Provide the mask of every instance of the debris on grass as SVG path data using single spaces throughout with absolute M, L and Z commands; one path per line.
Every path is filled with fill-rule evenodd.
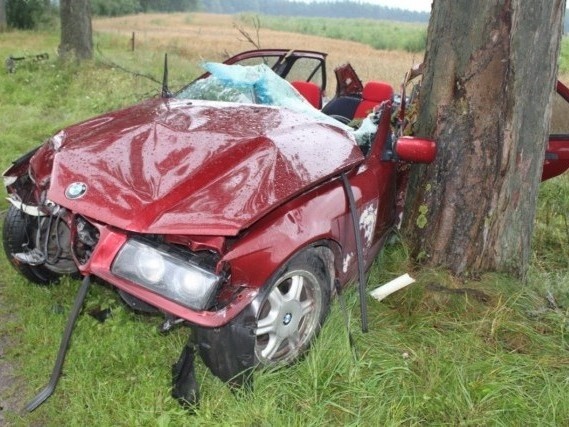
M 380 301 L 391 294 L 415 282 L 415 280 L 408 274 L 404 274 L 383 285 L 378 287 L 370 292 L 370 295 L 377 300 Z

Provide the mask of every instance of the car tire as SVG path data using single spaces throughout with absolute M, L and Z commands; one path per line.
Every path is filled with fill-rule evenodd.
M 54 272 L 41 265 L 35 266 L 19 263 L 12 254 L 33 249 L 35 245 L 35 235 L 36 231 L 35 222 L 36 218 L 26 214 L 12 205 L 10 205 L 3 224 L 3 246 L 7 257 L 16 270 L 30 281 L 37 284 L 46 285 L 57 282 L 61 275 Z
M 254 351 L 257 364 L 264 366 L 271 366 L 285 364 L 290 364 L 298 360 L 307 350 L 319 331 L 329 311 L 331 290 L 332 284 L 326 264 L 315 249 L 308 249 L 291 259 L 272 279 L 259 305 L 256 316 L 255 341 Z

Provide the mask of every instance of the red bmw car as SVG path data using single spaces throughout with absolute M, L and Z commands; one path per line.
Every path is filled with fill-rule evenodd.
M 382 82 L 361 83 L 349 65 L 338 68 L 336 96 L 322 108 L 322 95 L 326 88 L 325 54 L 307 51 L 267 50 L 241 53 L 222 64 L 207 64 L 208 72 L 172 96 L 164 86 L 163 96 L 68 127 L 13 163 L 3 175 L 11 204 L 4 223 L 4 250 L 16 269 L 32 282 L 49 284 L 65 273 L 83 276 L 83 283 L 70 318 L 50 384 L 28 407 L 31 411 L 53 392 L 73 325 L 93 276 L 113 285 L 127 304 L 136 309 L 164 314 L 164 329 L 181 322 L 191 327 L 190 339 L 174 369 L 173 396 L 190 403 L 197 401 L 197 386 L 193 377 L 193 352 L 196 348 L 206 364 L 221 380 L 243 383 L 254 366 L 294 362 L 305 352 L 326 318 L 332 295 L 369 268 L 396 222 L 400 162 L 432 162 L 437 148 L 431 140 L 399 136 L 392 126 L 393 88 Z M 569 168 L 568 139 L 553 140 L 547 161 Z M 356 117 L 363 120 L 357 131 L 346 124 Z

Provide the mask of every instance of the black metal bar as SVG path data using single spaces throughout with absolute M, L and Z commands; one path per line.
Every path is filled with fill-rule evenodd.
M 352 219 L 355 237 L 357 261 L 358 265 L 359 296 L 360 300 L 360 307 L 362 327 L 362 332 L 368 332 L 367 310 L 365 289 L 366 285 L 364 257 L 363 256 L 363 248 L 360 235 L 359 224 L 353 191 L 345 173 L 342 173 L 341 176 L 344 188 L 347 196 Z
M 168 87 L 168 65 L 167 52 L 164 57 L 164 68 L 163 73 L 162 88 L 161 97 L 164 98 L 168 98 L 172 97 L 172 95 Z
M 53 393 L 61 375 L 65 357 L 67 352 L 74 327 L 90 285 L 90 277 L 88 274 L 83 280 L 82 284 L 76 296 L 74 304 L 70 312 L 60 345 L 56 361 L 49 381 L 45 388 L 36 395 L 33 400 L 29 402 L 25 408 L 26 411 L 31 412 L 47 400 Z

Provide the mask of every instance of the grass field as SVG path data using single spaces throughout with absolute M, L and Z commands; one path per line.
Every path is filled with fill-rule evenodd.
M 54 395 L 31 415 L 16 412 L 48 381 L 61 336 L 79 282 L 69 279 L 49 288 L 33 286 L 17 275 L 2 254 L 0 265 L 0 366 L 10 366 L 15 375 L 0 394 L 0 423 L 19 426 L 38 425 L 163 426 L 176 425 L 305 426 L 336 425 L 525 425 L 565 426 L 569 417 L 569 226 L 569 175 L 542 184 L 534 240 L 534 255 L 527 285 L 501 275 L 489 274 L 476 281 L 460 281 L 439 270 L 412 271 L 403 243 L 394 243 L 387 248 L 372 269 L 369 288 L 409 271 L 418 283 L 380 303 L 369 300 L 370 333 L 360 334 L 357 294 L 351 289 L 346 294 L 350 327 L 355 339 L 356 355 L 349 349 L 342 313 L 336 303 L 316 345 L 303 362 L 287 369 L 256 373 L 254 391 L 234 394 L 198 361 L 197 374 L 202 390 L 201 405 L 192 416 L 170 398 L 170 368 L 187 339 L 188 329 L 180 328 L 165 337 L 156 331 L 162 319 L 138 315 L 125 308 L 112 290 L 100 285 L 92 286 L 83 315 L 79 318 L 61 381 Z M 158 84 L 117 69 L 112 63 L 160 78 L 163 52 L 168 50 L 171 60 L 170 75 L 174 85 L 180 85 L 199 73 L 200 59 L 217 59 L 252 47 L 240 40 L 229 16 L 181 15 L 141 15 L 95 21 L 97 60 L 79 65 L 63 65 L 54 60 L 21 65 L 14 74 L 0 73 L 0 165 L 4 170 L 10 162 L 62 127 L 110 109 L 119 108 L 159 92 Z M 357 43 L 263 30 L 260 37 L 265 47 L 286 44 L 330 52 L 331 66 L 350 61 L 365 78 L 380 78 L 396 84 L 415 58 L 409 53 L 377 51 Z M 58 33 L 11 32 L 0 36 L 0 57 L 48 51 L 53 58 L 58 41 Z M 113 316 L 102 324 L 86 313 L 97 308 L 110 308 Z M 128 51 L 131 32 L 136 31 L 137 49 Z M 7 203 L 1 200 L 0 210 L 5 211 Z
M 95 30 L 109 34 L 129 36 L 134 32 L 141 50 L 148 46 L 159 50 L 177 53 L 195 63 L 204 60 L 222 60 L 237 53 L 255 48 L 239 34 L 234 25 L 242 26 L 246 30 L 256 39 L 255 29 L 241 20 L 230 16 L 199 14 L 179 14 L 167 15 L 139 14 L 139 15 L 96 20 L 94 26 Z M 387 81 L 396 87 L 400 85 L 404 75 L 412 65 L 422 61 L 422 55 L 399 51 L 376 50 L 370 46 L 350 41 L 273 30 L 263 27 L 262 20 L 259 35 L 260 47 L 269 48 L 279 47 L 307 49 L 328 53 L 328 75 L 333 77 L 333 68 L 346 62 L 351 63 L 363 80 L 380 79 Z M 333 94 L 333 85 L 329 93 Z M 171 74 L 175 75 L 174 67 Z
M 333 39 L 356 41 L 380 50 L 394 50 L 412 52 L 422 55 L 425 49 L 426 44 L 427 24 L 390 22 L 367 19 L 309 18 L 302 17 L 262 16 L 260 19 L 262 24 L 268 28 L 284 31 L 321 36 Z M 244 22 L 251 22 L 254 16 L 245 14 L 240 18 Z

